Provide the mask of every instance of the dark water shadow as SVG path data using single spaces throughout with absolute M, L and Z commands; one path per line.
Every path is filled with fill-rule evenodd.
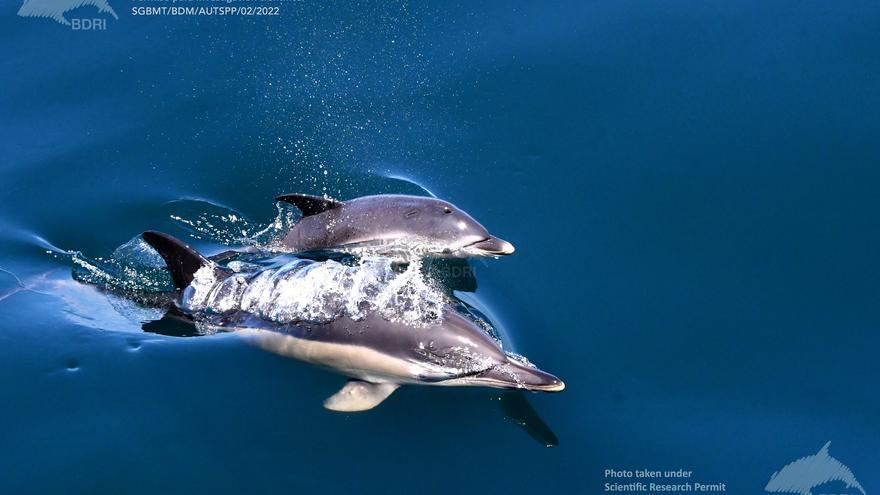
M 161 319 L 143 323 L 142 328 L 144 332 L 173 337 L 197 337 L 203 335 L 194 323 L 192 319 L 176 311 L 168 311 Z

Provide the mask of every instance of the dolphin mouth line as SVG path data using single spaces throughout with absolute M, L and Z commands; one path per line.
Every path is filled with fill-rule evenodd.
M 494 255 L 508 255 L 513 253 L 515 249 L 511 243 L 493 236 L 490 236 L 463 246 L 459 249 L 464 250 L 476 251 L 481 254 Z
M 534 372 L 541 374 L 544 381 L 529 383 L 528 376 L 517 373 L 517 367 L 515 363 L 508 362 L 493 365 L 484 369 L 461 374 L 452 380 L 470 381 L 479 384 L 492 383 L 496 388 L 517 389 L 529 391 L 554 392 L 561 392 L 565 387 L 564 382 L 553 376 L 534 367 Z M 525 371 L 532 371 L 531 367 Z
M 491 237 L 486 237 L 479 240 L 463 245 L 461 248 L 462 249 L 473 247 L 478 244 L 485 242 L 491 239 Z

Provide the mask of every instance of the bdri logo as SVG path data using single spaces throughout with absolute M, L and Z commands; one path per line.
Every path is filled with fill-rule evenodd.
M 847 489 L 855 489 L 865 495 L 865 491 L 859 483 L 850 469 L 829 454 L 828 450 L 831 442 L 829 440 L 816 454 L 803 457 L 792 462 L 773 474 L 765 488 L 766 492 L 783 493 L 791 493 L 803 495 L 813 495 L 812 490 L 829 482 L 841 482 L 845 484 Z M 842 491 L 839 495 L 846 495 Z
M 106 30 L 106 18 L 95 18 L 91 19 L 81 18 L 73 18 L 69 20 L 63 14 L 83 6 L 92 6 L 97 8 L 99 13 L 108 13 L 118 20 L 118 16 L 106 0 L 25 0 L 17 14 L 22 17 L 41 17 L 53 19 L 59 23 L 70 27 L 74 30 Z

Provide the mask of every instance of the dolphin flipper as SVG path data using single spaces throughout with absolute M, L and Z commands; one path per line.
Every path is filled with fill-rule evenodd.
M 299 194 L 284 194 L 276 197 L 276 200 L 290 203 L 295 205 L 302 212 L 303 216 L 309 216 L 321 213 L 328 210 L 340 207 L 344 204 L 336 200 L 318 196 Z
M 349 380 L 342 389 L 335 394 L 324 401 L 324 407 L 330 410 L 341 412 L 355 412 L 368 410 L 373 408 L 382 402 L 397 389 L 400 385 L 389 383 L 373 383 L 357 380 Z
M 519 391 L 512 391 L 514 392 L 502 393 L 498 398 L 500 404 L 500 408 L 505 419 L 515 424 L 521 428 L 537 442 L 546 447 L 554 447 L 559 445 L 559 439 L 544 421 L 530 403 L 523 392 Z

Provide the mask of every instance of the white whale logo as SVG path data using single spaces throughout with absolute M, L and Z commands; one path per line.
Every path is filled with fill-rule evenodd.
M 18 12 L 18 16 L 25 17 L 42 17 L 52 19 L 66 26 L 70 26 L 70 21 L 64 17 L 65 13 L 83 6 L 93 6 L 97 8 L 100 13 L 106 13 L 111 15 L 118 20 L 118 17 L 116 13 L 106 0 L 25 0 Z
M 775 493 L 791 493 L 803 495 L 812 495 L 812 490 L 817 487 L 829 482 L 836 481 L 844 483 L 847 489 L 856 489 L 864 495 L 865 491 L 856 479 L 852 471 L 846 466 L 829 454 L 828 449 L 831 442 L 829 441 L 815 454 L 803 457 L 788 464 L 778 471 L 774 473 L 766 486 L 765 491 Z

